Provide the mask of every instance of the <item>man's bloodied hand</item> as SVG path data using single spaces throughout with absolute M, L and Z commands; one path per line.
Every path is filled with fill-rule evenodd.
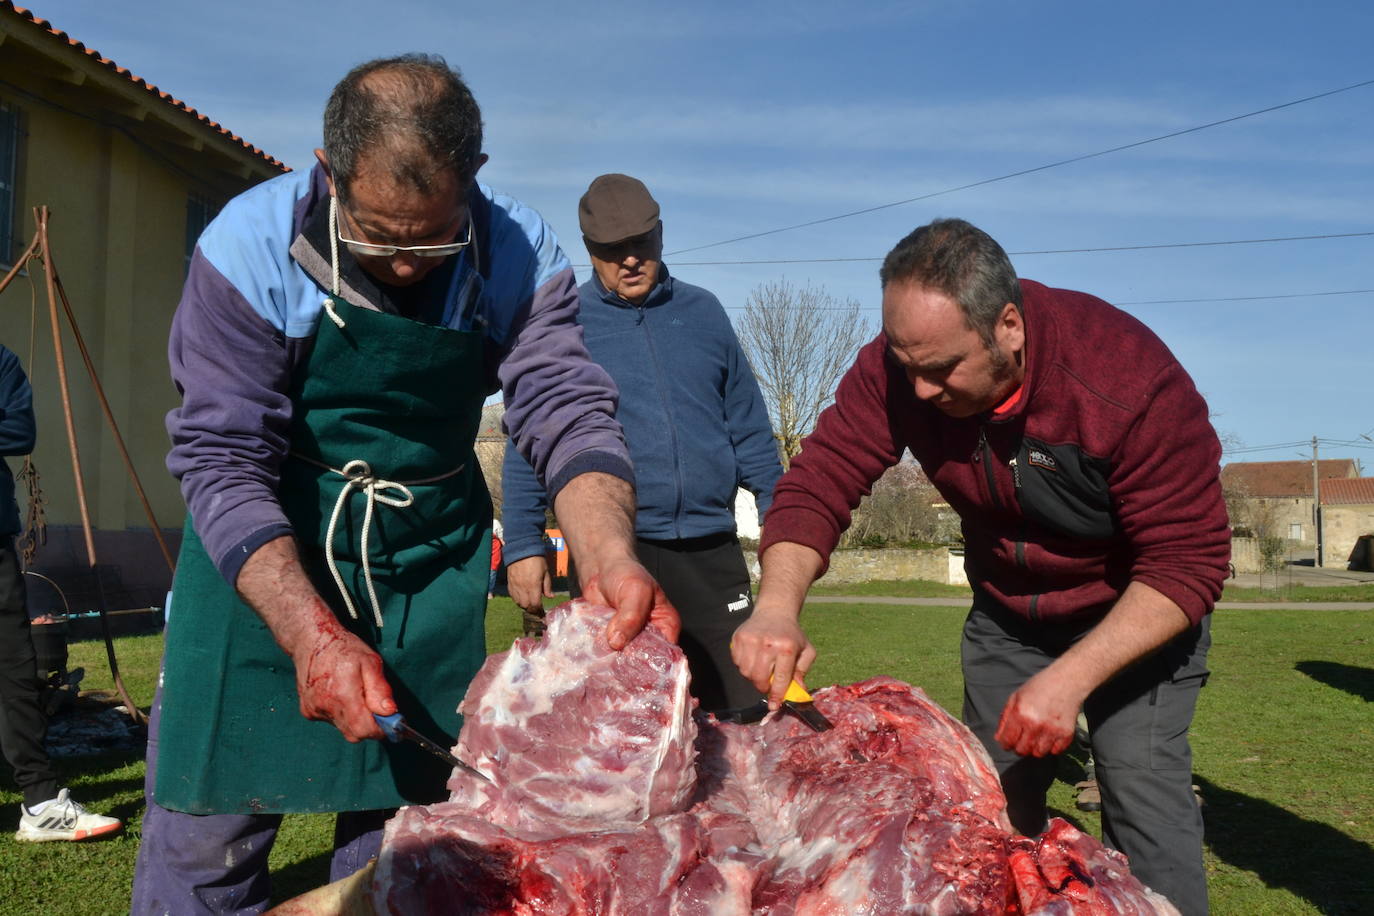
M 616 613 L 608 625 L 606 636 L 613 649 L 621 649 L 646 626 L 652 626 L 670 641 L 676 642 L 681 628 L 680 618 L 659 585 L 637 561 L 626 559 L 605 563 L 584 584 L 584 595 L 588 600 L 614 608 Z
M 398 711 L 391 690 L 384 677 L 382 660 L 378 654 L 336 621 L 320 624 L 315 638 L 301 647 L 293 657 L 301 712 L 307 719 L 331 722 L 351 742 L 385 737 L 372 715 L 389 715 Z

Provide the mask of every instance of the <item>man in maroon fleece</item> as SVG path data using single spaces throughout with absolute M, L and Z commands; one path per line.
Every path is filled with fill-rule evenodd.
M 967 574 L 976 595 L 963 632 L 964 718 L 998 765 L 1013 825 L 1028 836 L 1043 831 L 1056 756 L 1069 748 L 1080 708 L 1088 719 L 1102 799 L 1104 841 L 1128 855 L 1134 873 L 1188 914 L 1207 912 L 1201 819 L 1191 787 L 1191 756 L 1187 733 L 1206 670 L 1209 613 L 1221 590 L 1229 556 L 1229 530 L 1218 477 L 1220 445 L 1192 380 L 1160 340 L 1136 319 L 1092 296 L 1018 280 L 1005 252 L 992 238 L 963 220 L 938 220 L 911 233 L 889 253 L 882 267 L 883 332 L 862 351 L 777 489 L 760 544 L 763 576 L 754 613 L 734 636 L 734 661 L 776 707 L 792 677 L 804 675 L 817 654 L 797 622 L 807 588 L 821 574 L 855 506 L 877 478 L 909 449 L 962 520 Z

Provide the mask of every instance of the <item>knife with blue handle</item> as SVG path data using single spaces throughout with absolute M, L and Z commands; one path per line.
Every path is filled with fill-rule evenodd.
M 467 764 L 446 749 L 413 729 L 404 720 L 399 712 L 386 716 L 374 714 L 374 718 L 388 740 L 393 743 L 403 740 L 411 741 L 453 766 L 478 777 L 490 783 L 491 779 L 473 767 Z

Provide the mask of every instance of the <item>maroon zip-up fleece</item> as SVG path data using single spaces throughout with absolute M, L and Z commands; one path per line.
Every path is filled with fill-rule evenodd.
M 764 527 L 760 551 L 781 540 L 809 546 L 828 559 L 857 504 L 880 475 L 908 449 L 962 520 L 968 580 L 1008 609 L 1031 620 L 1090 620 L 1102 616 L 1132 581 L 1144 583 L 1170 598 L 1197 624 L 1220 595 L 1230 555 L 1230 532 L 1219 479 L 1220 446 L 1202 396 L 1168 348 L 1140 321 L 1094 296 L 1021 280 L 1026 330 L 1026 372 L 1020 399 L 1004 413 L 955 420 L 917 398 L 905 374 L 889 357 L 883 333 L 864 347 L 777 488 Z

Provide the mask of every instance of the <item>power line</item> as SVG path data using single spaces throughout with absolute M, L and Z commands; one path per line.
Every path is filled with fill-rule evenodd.
M 1367 293 L 1374 293 L 1374 289 L 1359 289 L 1353 290 L 1319 292 L 1295 294 L 1208 298 L 1148 300 L 1121 302 L 1114 303 L 1119 306 L 1132 305 L 1173 304 L 1248 301 L 1265 300 L 1272 300 L 1329 296 L 1349 295 Z
M 1190 298 L 1112 302 L 1117 306 L 1129 306 L 1167 304 L 1209 303 L 1292 299 L 1374 293 L 1374 288 L 1364 289 L 1271 295 L 1205 298 Z M 849 311 L 848 307 L 839 306 L 814 308 L 813 311 Z M 727 310 L 745 311 L 749 306 L 725 306 Z M 786 308 L 786 306 L 755 306 L 767 310 L 778 308 Z M 861 310 L 874 310 L 881 306 L 861 306 Z
M 1232 448 L 1223 447 L 1222 452 L 1228 455 L 1235 455 L 1288 449 L 1311 446 L 1311 439 L 1300 441 L 1259 446 L 1240 446 Z M 1320 445 L 1344 448 L 1362 448 L 1369 449 L 1374 448 L 1374 444 L 1331 439 L 1318 437 L 1317 441 Z M 1310 463 L 1311 459 L 1298 458 L 1293 463 Z
M 1082 253 L 1090 253 L 1206 247 L 1365 237 L 1374 236 L 1374 232 L 1351 232 L 1298 236 L 1210 241 L 1057 249 L 1015 251 L 1007 252 L 1008 256 L 1025 256 Z M 850 257 L 846 258 L 806 258 L 735 260 L 729 261 L 673 261 L 674 266 L 717 266 L 881 262 L 883 257 Z M 578 268 L 589 268 L 590 264 L 577 264 Z
M 1239 454 L 1278 450 L 1286 450 L 1292 448 L 1306 445 L 1310 445 L 1310 440 L 1303 440 L 1301 441 L 1260 446 L 1242 446 L 1231 448 L 1224 447 L 1222 450 L 1224 454 Z
M 1150 144 L 1250 118 L 1367 86 L 1374 85 L 1374 80 L 1367 80 L 1358 83 L 1330 90 L 1302 98 L 1142 140 L 1033 167 L 889 203 L 852 211 L 845 213 L 669 252 L 669 256 L 725 245 L 884 210 L 994 183 Z

